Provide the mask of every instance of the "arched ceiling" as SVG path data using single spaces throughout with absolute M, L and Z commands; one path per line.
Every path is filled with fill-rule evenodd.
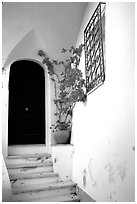
M 7 57 L 12 50 L 23 37 L 25 35 L 31 30 L 35 30 L 38 35 L 41 39 L 44 45 L 46 53 L 52 58 L 62 59 L 61 51 L 63 47 L 68 49 L 71 45 L 75 46 L 78 34 L 82 20 L 84 14 L 88 3 L 86 2 L 4 2 L 2 5 L 2 27 L 3 53 L 3 57 Z

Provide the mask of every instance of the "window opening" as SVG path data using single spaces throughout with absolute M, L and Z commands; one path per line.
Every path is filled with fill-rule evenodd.
M 86 90 L 87 94 L 92 92 L 105 82 L 105 73 L 104 56 L 104 52 L 105 32 L 105 28 L 104 30 L 105 24 L 105 16 L 104 9 L 105 3 L 99 3 L 96 9 L 88 23 L 84 31 L 84 35 L 85 53 L 85 62 L 86 86 Z

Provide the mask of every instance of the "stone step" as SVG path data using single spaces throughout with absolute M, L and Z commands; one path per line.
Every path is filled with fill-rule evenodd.
M 19 193 L 21 192 L 15 193 L 14 191 L 13 197 L 13 201 L 15 201 L 22 202 L 28 200 L 26 201 L 32 200 L 45 198 L 43 199 L 49 199 L 58 196 L 74 194 L 76 193 L 76 188 L 74 184 L 72 183 L 68 183 L 68 185 L 64 183 L 60 182 L 58 183 L 50 184 L 49 186 L 45 184 L 45 188 L 44 189 L 44 185 L 38 189 L 28 189 L 28 191 L 23 192 Z
M 30 164 L 34 163 L 38 164 L 39 163 L 43 163 L 52 162 L 51 155 L 47 154 L 34 154 L 30 155 L 25 155 L 11 156 L 7 156 L 6 159 L 6 163 L 7 165 L 14 164 Z
M 76 184 L 74 182 L 70 181 L 62 181 L 58 182 L 49 184 L 45 184 L 44 182 L 44 184 L 34 185 L 26 185 L 16 186 L 12 188 L 12 192 L 15 194 L 21 193 L 32 192 L 46 190 L 51 190 L 61 188 L 72 187 L 76 187 Z
M 44 198 L 42 199 L 37 200 L 33 201 L 28 201 L 31 202 L 80 202 L 80 197 L 78 195 L 74 194 L 69 194 L 71 195 L 64 195 L 51 198 L 45 199 Z
M 80 202 L 80 197 L 74 193 L 74 194 L 65 195 L 57 196 L 46 198 L 39 198 L 30 200 L 26 200 L 23 202 Z
M 50 183 L 56 182 L 60 181 L 60 180 L 57 173 L 52 172 L 48 173 L 43 172 L 39 172 L 39 173 L 22 174 L 14 175 L 9 175 L 11 183 L 12 188 L 13 187 L 15 186 L 19 187 L 23 185 L 34 185 Z
M 56 177 L 58 177 L 58 174 L 54 172 L 47 172 L 43 171 L 45 172 L 40 172 L 32 173 L 32 172 L 27 174 L 25 173 L 13 174 L 9 174 L 10 180 L 12 180 L 19 179 L 17 180 L 21 179 L 19 180 L 24 179 L 28 179 L 41 178 Z
M 45 153 L 40 153 L 42 154 L 38 153 L 40 154 L 36 153 L 34 154 L 27 154 L 19 155 L 15 155 L 7 156 L 7 159 L 16 159 L 25 158 L 29 158 L 42 157 L 51 157 L 51 154 Z
M 27 163 L 13 164 L 7 164 L 7 168 L 10 169 L 26 168 L 29 167 L 27 168 L 33 167 L 31 168 L 38 166 L 39 167 L 46 166 L 44 167 L 48 166 L 52 166 L 54 164 L 51 162 L 43 163 L 39 163 L 33 162 L 31 164 Z
M 71 181 L 63 181 L 59 178 L 58 174 L 54 172 L 52 159 L 50 154 L 46 153 L 45 145 L 15 145 L 9 147 L 9 155 L 6 159 L 6 164 L 8 171 L 12 189 L 12 202 L 80 202 L 80 198 L 76 193 L 76 184 Z M 31 154 L 26 154 L 28 152 Z
M 21 174 L 24 175 L 28 175 L 32 173 L 32 174 L 36 173 L 40 173 L 45 172 L 45 173 L 49 172 L 53 172 L 53 166 L 52 164 L 44 165 L 40 164 L 42 165 L 38 164 L 40 165 L 36 165 L 22 166 L 18 167 L 20 166 L 13 167 L 13 165 L 11 168 L 11 165 L 9 169 L 8 167 L 8 172 L 10 176 L 18 177 L 19 175 L 19 178 Z
M 47 148 L 45 144 L 35 144 L 37 145 L 33 144 L 29 144 L 31 145 L 12 145 L 8 146 L 8 155 L 11 156 L 17 156 L 26 155 L 27 153 L 32 154 L 45 154 L 47 151 L 48 153 Z

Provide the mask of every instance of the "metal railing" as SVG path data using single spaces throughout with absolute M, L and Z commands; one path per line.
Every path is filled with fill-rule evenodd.
M 101 85 L 105 81 L 105 77 L 104 58 L 103 42 L 102 23 L 102 5 L 104 6 L 105 3 L 99 3 L 96 9 L 88 23 L 84 31 L 84 35 L 85 53 L 85 57 L 86 85 L 86 90 L 87 94 L 93 91 Z

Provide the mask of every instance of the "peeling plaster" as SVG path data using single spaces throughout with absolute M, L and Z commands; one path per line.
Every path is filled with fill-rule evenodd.
M 97 186 L 97 182 L 95 181 L 92 186 L 95 187 Z
M 85 168 L 83 171 L 83 185 L 84 189 L 86 186 L 86 182 L 87 172 Z
M 92 174 L 93 168 L 93 163 L 91 158 L 89 161 L 88 170 L 88 172 L 90 176 L 90 178 L 93 184 L 92 185 L 93 187 L 97 186 L 97 183 L 96 179 L 93 178 L 93 172 Z
M 109 166 L 111 165 L 110 162 L 105 166 L 105 169 Z
M 58 162 L 57 161 L 56 157 L 55 159 L 54 157 L 54 163 Z
M 110 184 L 113 183 L 115 183 L 115 179 L 114 175 L 115 173 L 114 168 L 111 164 L 110 162 L 106 165 L 105 169 L 108 169 L 108 179 Z
M 115 183 L 114 174 L 114 172 L 110 172 L 108 176 L 109 183 Z
M 116 202 L 117 201 L 115 197 L 116 197 L 116 191 L 113 191 L 113 193 L 112 191 L 108 197 L 110 201 Z
M 127 167 L 127 162 L 125 161 L 122 162 L 120 162 L 116 167 L 115 169 L 113 165 L 112 167 L 112 165 L 109 161 L 108 163 L 105 167 L 106 170 L 107 168 L 108 172 L 108 179 L 110 184 L 113 183 L 115 183 L 115 175 L 117 172 L 123 182 L 126 175 Z
M 126 169 L 124 169 L 120 171 L 119 174 L 122 180 L 123 181 L 126 174 Z
M 88 171 L 90 175 L 90 176 L 92 183 L 94 180 L 94 179 L 92 175 L 92 171 L 93 167 L 92 158 L 91 160 L 90 158 L 88 167 Z
M 127 167 L 127 162 L 125 161 L 120 163 L 116 166 L 118 167 L 116 167 L 120 177 L 121 177 L 122 182 L 123 181 L 126 175 Z
M 75 153 L 73 149 L 73 151 L 71 155 L 72 160 L 73 159 L 74 153 Z

